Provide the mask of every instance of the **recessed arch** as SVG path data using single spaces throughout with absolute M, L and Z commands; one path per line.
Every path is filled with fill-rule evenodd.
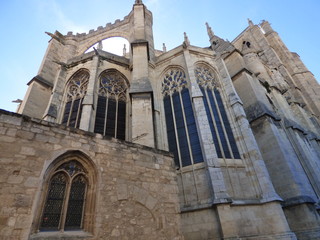
M 45 171 L 43 178 L 43 182 L 38 203 L 33 226 L 32 233 L 51 230 L 49 231 L 73 230 L 89 232 L 93 233 L 94 225 L 94 217 L 96 202 L 97 176 L 98 172 L 96 166 L 90 157 L 81 151 L 70 150 L 62 154 L 52 161 Z M 51 211 L 55 208 L 55 212 Z
M 73 127 L 78 128 L 80 124 L 82 109 L 82 103 L 84 98 L 86 94 L 90 76 L 90 72 L 85 68 L 81 68 L 74 73 L 67 82 L 65 86 L 64 105 L 63 109 L 64 109 L 62 117 L 62 124 Z
M 93 48 L 97 49 L 99 48 L 99 44 L 101 41 L 102 47 L 101 45 L 103 51 L 109 52 L 113 54 L 115 54 L 119 56 L 125 56 L 129 54 L 130 47 L 130 43 L 129 42 L 126 38 L 120 37 L 109 37 L 104 39 L 103 39 L 96 42 L 86 50 L 85 49 L 85 53 L 87 53 L 93 51 Z
M 129 30 L 125 31 L 114 31 L 102 33 L 100 35 L 94 36 L 93 36 L 85 41 L 82 45 L 81 43 L 79 50 L 78 48 L 78 53 L 79 55 L 85 53 L 85 51 L 95 44 L 102 40 L 114 37 L 118 37 L 126 39 L 130 44 L 130 41 Z
M 129 81 L 122 73 L 115 69 L 107 69 L 99 75 L 98 95 L 96 112 L 95 121 L 94 132 L 120 139 L 125 140 L 128 127 L 127 128 L 128 104 L 127 104 L 129 97 L 128 93 L 129 85 Z

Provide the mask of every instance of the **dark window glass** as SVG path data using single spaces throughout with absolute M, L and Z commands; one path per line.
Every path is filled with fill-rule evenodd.
M 176 166 L 180 166 L 179 162 L 179 158 L 177 149 L 176 136 L 174 126 L 172 110 L 171 105 L 171 100 L 169 96 L 166 96 L 164 99 L 164 104 L 165 112 L 166 118 L 165 116 L 166 122 L 167 130 L 169 149 L 169 151 L 173 153 L 174 155 L 174 159 Z
M 122 101 L 119 101 L 118 104 L 118 111 L 117 128 L 117 138 L 120 139 L 125 140 L 125 135 L 126 117 L 126 103 Z
M 177 130 L 179 141 L 180 151 L 182 166 L 186 166 L 191 165 L 190 152 L 189 150 L 187 138 L 182 111 L 182 105 L 181 107 L 180 97 L 178 92 L 177 92 L 172 95 L 173 100 L 173 104 L 175 113 L 175 117 Z
M 231 155 L 228 146 L 225 134 L 224 133 L 222 123 L 220 120 L 218 112 L 213 96 L 212 91 L 209 90 L 208 93 L 210 103 L 213 113 L 215 120 L 215 121 L 220 139 L 221 144 L 226 158 L 231 158 Z
M 203 94 L 204 98 L 203 97 L 206 113 L 208 118 L 209 124 L 213 139 L 217 154 L 218 157 L 221 158 L 222 158 L 222 155 L 218 139 L 214 126 L 213 120 L 211 115 L 209 106 L 205 93 L 206 89 L 205 91 L 202 87 L 201 90 Z
M 84 215 L 83 215 L 87 185 L 87 181 L 84 175 L 85 171 L 82 167 L 82 165 L 76 161 L 73 160 L 66 162 L 56 169 L 57 172 L 50 180 L 45 204 L 39 229 L 43 231 L 73 230 L 82 229 L 83 219 Z
M 58 173 L 51 179 L 49 187 L 46 201 L 44 209 L 41 223 L 40 228 L 40 230 L 59 230 L 60 218 L 61 218 L 63 203 L 66 187 L 66 178 L 65 174 L 61 173 Z
M 185 113 L 186 120 L 188 127 L 188 131 L 190 143 L 192 151 L 193 159 L 194 163 L 198 163 L 203 162 L 202 150 L 201 149 L 200 142 L 196 126 L 194 114 L 192 107 L 192 105 L 188 89 L 184 88 L 181 92 L 182 96 Z
M 106 109 L 106 104 L 107 98 L 102 96 L 99 96 L 98 99 L 97 107 L 96 111 L 96 115 L 95 126 L 94 132 L 102 134 L 104 134 L 105 115 Z
M 63 118 L 62 124 L 66 124 L 68 121 L 68 119 L 69 115 L 72 102 L 67 102 L 65 108 L 65 110 Z
M 228 137 L 229 141 L 234 157 L 239 159 L 240 157 L 240 155 L 236 144 L 232 130 L 228 119 L 225 110 L 219 91 L 216 89 L 214 90 L 215 94 L 218 104 L 220 111 L 224 124 Z
M 116 106 L 117 102 L 113 99 L 109 99 L 108 102 L 108 109 L 106 125 L 106 135 L 108 136 L 115 137 L 115 124 L 116 110 Z
M 65 230 L 76 229 L 80 229 L 81 227 L 83 213 L 84 199 L 86 188 L 86 182 L 85 178 L 81 175 L 79 175 L 73 180 L 70 191 L 68 205 L 67 216 L 66 214 Z
M 99 95 L 98 99 L 95 124 L 94 132 L 99 133 L 120 139 L 125 140 L 126 124 L 126 96 L 127 84 L 123 76 L 119 72 L 115 71 L 108 71 L 104 72 L 100 78 Z

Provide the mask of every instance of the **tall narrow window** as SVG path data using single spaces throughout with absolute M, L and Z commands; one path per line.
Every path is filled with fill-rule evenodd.
M 211 69 L 204 65 L 198 65 L 195 69 L 195 73 L 198 83 L 203 94 L 203 98 L 206 112 L 208 117 L 210 128 L 217 153 L 219 158 L 240 158 L 240 156 L 234 137 L 227 115 L 225 109 L 218 87 L 217 78 L 215 74 Z
M 78 230 L 83 229 L 83 216 L 86 191 L 88 183 L 87 184 L 86 172 L 80 163 L 74 160 L 71 160 L 58 167 L 49 181 L 47 195 L 39 229 L 43 231 Z
M 82 109 L 82 102 L 87 90 L 87 88 L 89 77 L 89 72 L 86 70 L 82 69 L 78 71 L 71 77 L 71 78 L 68 83 L 66 91 L 67 91 L 67 101 L 65 107 L 62 123 L 62 124 L 66 124 L 68 126 L 74 127 L 78 128 L 80 124 Z
M 94 132 L 99 133 L 120 139 L 125 140 L 126 122 L 126 113 L 127 89 L 128 87 L 125 79 L 119 72 L 115 71 L 107 71 L 102 74 L 100 78 L 99 89 L 98 101 L 96 114 L 95 127 Z
M 182 167 L 197 163 L 203 162 L 203 157 L 194 115 L 192 105 L 185 75 L 183 71 L 177 68 L 173 68 L 166 72 L 162 85 L 162 92 L 164 99 L 164 104 L 166 119 L 167 132 L 168 138 L 169 150 L 174 153 L 175 162 L 177 166 Z

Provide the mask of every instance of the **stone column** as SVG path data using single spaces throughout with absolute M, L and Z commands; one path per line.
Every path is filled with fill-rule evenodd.
M 94 94 L 95 86 L 96 82 L 97 70 L 99 66 L 99 56 L 97 55 L 93 57 L 93 59 L 90 71 L 90 76 L 87 89 L 87 92 L 82 103 L 83 106 L 82 111 L 80 125 L 80 129 L 93 132 L 94 125 L 94 121 L 93 121 L 95 117 L 94 114 Z

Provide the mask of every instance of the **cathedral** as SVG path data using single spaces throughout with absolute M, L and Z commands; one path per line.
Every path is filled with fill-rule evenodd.
M 130 13 L 122 19 L 82 34 L 47 33 L 51 38 L 37 75 L 28 82 L 28 90 L 16 113 L 0 110 L 0 240 L 54 239 L 94 239 L 197 240 L 217 239 L 234 240 L 297 239 L 301 240 L 320 239 L 320 87 L 313 75 L 305 66 L 297 54 L 290 51 L 266 20 L 257 25 L 248 19 L 248 26 L 231 42 L 216 36 L 207 22 L 208 47 L 204 48 L 191 45 L 185 32 L 182 44 L 169 51 L 154 49 L 153 16 L 141 0 L 136 0 Z M 102 41 L 112 37 L 122 37 L 129 42 L 129 51 L 120 56 L 103 50 Z

